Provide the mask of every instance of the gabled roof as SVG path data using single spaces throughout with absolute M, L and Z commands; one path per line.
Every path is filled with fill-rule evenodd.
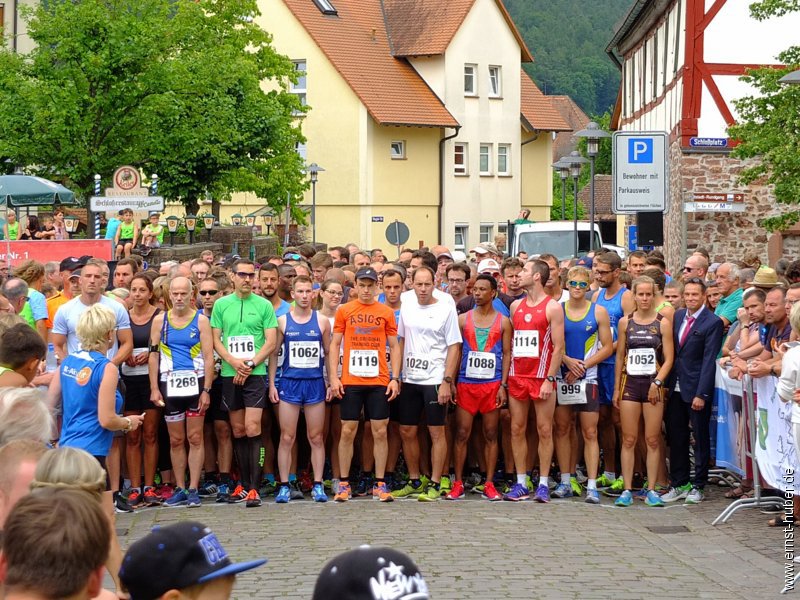
M 383 0 L 387 26 L 390 32 L 393 52 L 395 56 L 431 56 L 444 54 L 447 48 L 475 3 L 475 0 Z M 517 28 L 501 0 L 494 0 L 521 49 L 522 62 L 531 62 L 533 58 Z
M 553 158 L 554 162 L 567 155 L 572 151 L 577 149 L 577 139 L 571 135 L 571 131 L 579 131 L 585 128 L 590 119 L 569 95 L 554 95 L 548 97 L 570 127 L 570 132 L 561 132 L 557 134 L 552 146 L 553 148 Z
M 528 129 L 542 131 L 572 131 L 571 127 L 564 119 L 556 108 L 550 97 L 544 95 L 524 70 L 521 70 L 521 115 L 523 122 Z
M 597 217 L 608 218 L 615 218 L 612 208 L 612 176 L 605 174 L 595 174 L 595 212 Z M 588 215 L 590 211 L 591 197 L 591 189 L 588 182 L 578 193 L 578 200 L 584 207 Z
M 382 11 L 379 0 L 335 0 L 338 15 L 324 15 L 311 0 L 284 0 L 286 5 L 359 98 L 375 121 L 384 125 L 406 125 L 440 127 L 455 127 L 458 123 L 441 101 L 405 59 L 392 56 Z

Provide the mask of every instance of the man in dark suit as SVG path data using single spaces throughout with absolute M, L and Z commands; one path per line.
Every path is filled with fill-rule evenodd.
M 667 389 L 671 390 L 665 412 L 666 427 L 670 453 L 671 489 L 661 497 L 666 502 L 674 502 L 683 498 L 687 504 L 696 504 L 704 500 L 703 490 L 707 482 L 710 457 L 710 445 L 709 428 L 715 382 L 716 358 L 722 344 L 723 324 L 721 319 L 705 307 L 706 293 L 705 283 L 700 278 L 691 278 L 684 282 L 684 300 L 686 308 L 675 312 L 673 324 L 675 355 L 673 368 L 667 380 Z M 695 469 L 694 479 L 690 483 L 689 445 L 690 441 L 689 426 L 690 422 L 694 433 Z

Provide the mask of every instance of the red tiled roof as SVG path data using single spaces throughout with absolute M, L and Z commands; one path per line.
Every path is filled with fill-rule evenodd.
M 476 0 L 383 0 L 387 25 L 390 31 L 392 50 L 395 56 L 430 56 L 444 54 L 447 48 L 474 4 Z M 530 62 L 534 59 L 501 0 L 496 0 L 497 6 L 520 46 L 522 62 Z
M 563 118 L 554 105 L 551 98 L 543 94 L 526 72 L 522 69 L 521 74 L 521 112 L 523 120 L 533 129 L 541 131 L 571 131 L 571 127 Z
M 612 208 L 612 176 L 605 174 L 597 174 L 595 177 L 595 212 L 597 216 L 602 216 L 611 218 L 615 218 Z M 590 209 L 591 193 L 589 182 L 578 192 L 578 200 L 584 206 L 586 215 L 590 215 Z
M 590 119 L 573 100 L 572 98 L 566 95 L 555 95 L 550 97 L 551 101 L 564 119 L 570 126 L 571 132 L 566 132 L 558 133 L 553 144 L 553 161 L 557 161 L 562 157 L 568 155 L 577 148 L 577 139 L 573 137 L 571 131 L 578 131 L 584 129 L 590 120 Z
M 324 15 L 311 0 L 284 0 L 287 6 L 359 98 L 375 121 L 385 125 L 409 125 L 439 127 L 455 127 L 458 123 L 441 101 L 405 59 L 392 57 L 381 4 L 376 0 L 336 0 L 337 15 Z

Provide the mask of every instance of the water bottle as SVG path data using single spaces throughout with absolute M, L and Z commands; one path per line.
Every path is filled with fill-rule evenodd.
M 57 370 L 58 366 L 57 358 L 54 345 L 55 344 L 49 343 L 48 346 L 46 358 L 46 372 L 53 372 Z

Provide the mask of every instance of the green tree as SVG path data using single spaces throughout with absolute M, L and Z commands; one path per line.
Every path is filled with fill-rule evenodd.
M 94 173 L 108 174 L 125 163 L 160 175 L 160 193 L 196 211 L 198 201 L 210 192 L 215 199 L 228 199 L 233 192 L 250 191 L 277 207 L 285 206 L 287 194 L 296 199 L 307 186 L 295 145 L 304 140 L 294 118 L 300 104 L 286 88 L 295 71 L 291 61 L 273 51 L 270 36 L 255 23 L 258 3 L 254 0 L 83 0 L 79 2 L 43 2 L 27 14 L 30 35 L 37 47 L 24 57 L 6 50 L 0 51 L 0 118 L 5 125 L 0 132 L 0 154 L 40 175 L 65 183 L 83 197 L 91 195 Z
M 740 115 L 738 123 L 729 129 L 729 135 L 741 142 L 733 151 L 734 156 L 744 159 L 753 159 L 753 163 L 742 171 L 739 178 L 742 183 L 764 182 L 773 185 L 776 199 L 780 204 L 793 205 L 800 203 L 800 85 L 782 85 L 778 81 L 783 75 L 800 67 L 800 46 L 794 46 L 781 53 L 777 59 L 788 67 L 784 70 L 765 68 L 752 70 L 741 79 L 752 85 L 758 92 L 757 96 L 744 97 L 734 103 Z M 764 0 L 751 5 L 751 15 L 760 20 L 800 10 L 800 0 Z M 800 210 L 792 209 L 779 216 L 766 219 L 760 224 L 769 230 L 784 229 L 800 219 Z

